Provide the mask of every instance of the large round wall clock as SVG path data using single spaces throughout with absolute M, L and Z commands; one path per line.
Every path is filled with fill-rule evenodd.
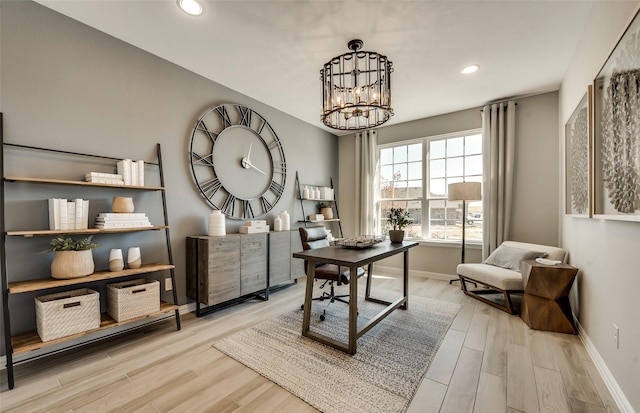
M 206 111 L 197 122 L 192 133 L 189 152 L 192 174 L 198 189 L 206 201 L 214 208 L 220 210 L 228 217 L 234 219 L 251 219 L 265 214 L 273 208 L 283 194 L 286 180 L 286 164 L 282 144 L 273 129 L 263 117 L 251 109 L 237 104 L 223 104 Z

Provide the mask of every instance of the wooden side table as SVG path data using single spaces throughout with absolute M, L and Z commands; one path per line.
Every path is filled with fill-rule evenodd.
M 568 295 L 578 271 L 575 267 L 565 264 L 547 265 L 541 264 L 534 260 L 521 261 L 521 270 L 523 279 L 524 293 L 520 311 L 520 316 L 527 325 L 533 329 L 564 333 L 577 334 L 572 314 Z

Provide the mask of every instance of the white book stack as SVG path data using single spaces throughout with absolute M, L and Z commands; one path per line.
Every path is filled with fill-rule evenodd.
M 152 226 L 148 218 L 145 213 L 100 213 L 96 219 L 96 228 L 103 229 L 133 228 L 139 228 L 150 227 Z
M 140 186 L 144 186 L 144 161 L 140 160 L 134 161 L 130 159 L 125 159 L 117 162 L 117 173 L 123 177 L 124 185 Z
M 50 230 L 79 230 L 88 228 L 88 223 L 89 201 L 81 199 L 75 199 L 71 201 L 60 198 L 52 198 L 48 200 L 49 212 L 49 226 Z
M 251 221 L 246 221 L 244 225 L 239 227 L 239 233 L 244 234 L 260 233 L 269 232 L 271 228 L 267 224 L 266 220 L 253 220 Z
M 85 179 L 87 182 L 109 184 L 120 185 L 124 184 L 123 176 L 120 174 L 115 174 L 99 172 L 89 172 L 85 174 Z

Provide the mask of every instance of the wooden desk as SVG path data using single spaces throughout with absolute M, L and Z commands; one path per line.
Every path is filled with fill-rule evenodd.
M 577 334 L 573 319 L 568 295 L 578 271 L 575 267 L 565 264 L 547 265 L 541 264 L 534 260 L 521 261 L 521 266 L 524 288 L 524 294 L 520 312 L 520 316 L 530 328 L 541 330 L 564 333 Z
M 364 334 L 394 310 L 399 308 L 408 309 L 408 285 L 409 249 L 418 245 L 418 242 L 411 241 L 395 244 L 385 241 L 370 248 L 362 249 L 351 249 L 333 246 L 293 253 L 293 257 L 307 260 L 308 265 L 307 272 L 307 281 L 304 304 L 302 335 L 351 354 L 355 354 L 357 347 L 357 339 Z M 310 331 L 310 323 L 312 296 L 316 263 L 328 263 L 350 268 L 350 274 L 357 274 L 357 267 L 368 266 L 375 262 L 400 253 L 404 253 L 403 278 L 403 296 L 395 301 L 390 302 L 370 297 L 371 279 L 367 277 L 365 300 L 388 305 L 359 330 L 357 328 L 357 284 L 356 277 L 350 277 L 350 284 L 348 343 L 343 343 L 324 335 Z

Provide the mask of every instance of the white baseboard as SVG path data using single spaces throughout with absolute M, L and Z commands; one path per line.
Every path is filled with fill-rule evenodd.
M 634 413 L 635 411 L 626 397 L 609 369 L 597 350 L 595 346 L 586 333 L 576 318 L 574 317 L 578 331 L 579 336 L 587 352 L 604 382 L 606 386 L 622 413 Z

